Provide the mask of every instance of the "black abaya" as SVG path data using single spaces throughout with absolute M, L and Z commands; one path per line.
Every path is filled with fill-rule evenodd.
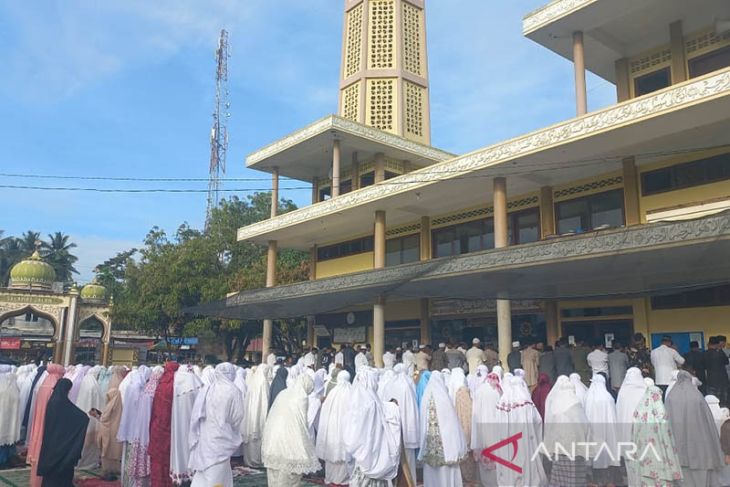
M 73 383 L 67 379 L 60 379 L 56 385 L 49 400 L 46 412 L 43 436 L 38 465 L 38 475 L 43 476 L 43 487 L 69 487 L 73 485 L 73 470 L 81 456 L 89 420 L 88 416 L 68 399 L 68 395 Z
M 287 385 L 288 371 L 285 366 L 280 366 L 278 369 L 270 387 L 269 402 L 269 410 L 273 404 L 276 397 L 279 393 L 286 389 Z

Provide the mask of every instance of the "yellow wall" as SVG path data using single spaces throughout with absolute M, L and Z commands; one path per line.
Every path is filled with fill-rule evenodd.
M 705 342 L 713 335 L 727 335 L 730 330 L 728 323 L 728 316 L 730 316 L 730 306 L 714 306 L 716 307 L 692 308 L 685 308 L 665 310 L 655 310 L 649 309 L 650 333 L 675 332 L 704 331 Z
M 317 279 L 373 269 L 373 252 L 365 252 L 367 253 L 358 254 L 341 258 L 328 260 L 316 263 L 316 275 Z
M 112 350 L 111 357 L 111 361 L 112 365 L 128 365 L 130 366 L 135 364 L 137 357 L 137 349 L 120 348 L 116 348 Z
M 655 210 L 675 208 L 683 206 L 688 206 L 710 201 L 730 198 L 730 180 L 727 180 L 694 187 L 661 193 L 641 198 L 640 204 L 643 224 L 647 221 L 647 213 Z

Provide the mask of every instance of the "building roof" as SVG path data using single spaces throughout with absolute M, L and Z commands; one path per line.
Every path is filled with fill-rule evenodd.
M 85 300 L 104 300 L 106 297 L 106 288 L 103 286 L 95 282 L 84 285 L 80 292 L 80 297 Z
M 555 0 L 526 15 L 523 20 L 523 35 L 569 60 L 573 61 L 572 34 L 577 31 L 583 31 L 586 69 L 611 82 L 615 82 L 615 61 L 622 58 L 635 56 L 649 49 L 658 47 L 669 43 L 669 25 L 678 20 L 682 21 L 684 34 L 689 34 L 713 25 L 716 19 L 730 19 L 730 2 L 724 0 L 634 0 Z
M 43 261 L 37 249 L 29 258 L 25 259 L 12 267 L 10 274 L 10 288 L 24 288 L 50 290 L 56 278 L 55 270 L 51 265 Z
M 407 160 L 417 167 L 425 166 L 454 157 L 454 155 L 436 148 L 418 143 L 402 137 L 334 115 L 329 115 L 270 144 L 248 155 L 246 162 L 246 167 L 271 173 L 277 167 L 281 176 L 303 181 L 312 182 L 315 178 L 327 179 L 332 162 L 332 146 L 335 139 L 341 140 L 341 166 L 349 167 L 353 152 L 358 152 L 358 159 L 362 161 L 380 152 L 392 159 Z

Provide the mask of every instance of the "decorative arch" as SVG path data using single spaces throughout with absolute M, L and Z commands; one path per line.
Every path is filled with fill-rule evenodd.
M 93 313 L 89 314 L 84 314 L 84 316 L 80 318 L 76 331 L 76 339 L 80 338 L 82 329 L 84 325 L 92 321 L 98 322 L 102 328 L 102 333 L 100 338 L 102 342 L 107 343 L 110 337 L 110 330 L 111 326 L 108 319 L 103 317 L 98 313 Z
M 48 320 L 53 328 L 53 333 L 51 336 L 51 340 L 55 343 L 60 341 L 59 334 L 61 330 L 60 321 L 61 321 L 60 317 L 63 309 L 62 307 L 48 309 L 44 309 L 38 306 L 29 304 L 17 308 L 11 309 L 0 304 L 0 324 L 10 318 L 23 315 L 29 312 Z M 57 314 L 54 316 L 53 311 Z

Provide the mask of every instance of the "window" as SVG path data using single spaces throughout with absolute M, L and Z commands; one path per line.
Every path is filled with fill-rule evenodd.
M 730 153 L 719 155 L 690 162 L 667 167 L 643 173 L 641 177 L 642 185 L 642 192 L 644 196 L 706 184 L 730 179 Z
M 321 202 L 327 200 L 331 198 L 331 187 L 324 187 L 319 190 L 319 201 Z
M 340 195 L 342 195 L 348 193 L 352 191 L 352 179 L 348 179 L 340 182 Z
M 689 60 L 688 65 L 690 78 L 697 77 L 730 66 L 730 46 L 728 46 Z
M 606 316 L 627 315 L 633 315 L 633 310 L 632 306 L 608 306 L 606 307 L 582 308 L 570 308 L 561 310 L 561 317 L 566 318 L 598 317 Z
M 387 180 L 400 176 L 400 174 L 393 172 L 389 171 L 385 171 L 384 178 L 386 180 Z
M 671 85 L 671 76 L 670 67 L 665 68 L 634 78 L 634 94 L 636 97 L 651 93 Z
M 375 181 L 375 177 L 374 170 L 373 172 L 369 172 L 360 176 L 360 188 L 362 188 L 373 185 Z
M 527 210 L 511 213 L 508 215 L 509 237 L 509 241 L 511 245 L 523 244 L 540 240 L 540 233 L 539 208 L 533 208 Z
M 420 236 L 417 234 L 399 238 L 389 239 L 386 243 L 386 266 L 391 266 L 420 261 Z
M 653 309 L 669 309 L 720 306 L 726 306 L 730 305 L 730 285 L 720 286 L 661 296 L 656 296 L 651 298 L 651 304 Z
M 324 261 L 373 251 L 374 240 L 372 236 L 359 239 L 323 247 L 317 249 L 317 257 L 318 261 Z
M 440 257 L 458 255 L 493 248 L 494 246 L 494 231 L 492 218 L 472 221 L 432 231 L 433 253 L 433 257 Z
M 558 223 L 558 234 L 573 232 L 578 233 L 606 227 L 618 227 L 624 225 L 623 197 L 623 190 L 614 190 L 585 197 L 561 202 L 556 204 L 556 211 Z

